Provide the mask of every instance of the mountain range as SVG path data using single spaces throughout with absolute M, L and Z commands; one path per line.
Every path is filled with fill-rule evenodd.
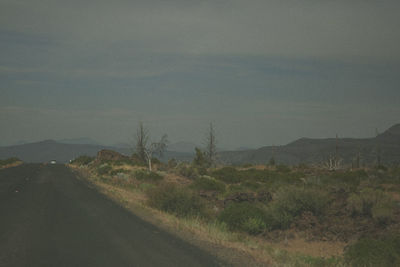
M 256 149 L 250 149 L 231 151 L 223 151 L 219 153 L 218 158 L 221 163 L 228 164 L 242 164 L 244 163 L 265 164 L 273 157 L 277 164 L 287 164 L 291 165 L 303 163 L 310 164 L 322 164 L 332 157 L 337 157 L 343 164 L 348 165 L 352 164 L 358 155 L 361 164 L 368 165 L 376 163 L 379 157 L 382 164 L 400 164 L 400 124 L 396 124 L 381 134 L 373 138 L 330 138 L 320 139 L 302 138 L 288 144 L 280 146 L 267 146 Z M 133 151 L 130 147 L 121 145 L 115 146 L 106 146 L 98 144 L 91 140 L 84 138 L 78 139 L 67 139 L 56 141 L 52 140 L 9 146 L 0 147 L 0 159 L 12 157 L 17 157 L 26 162 L 47 162 L 51 160 L 56 160 L 59 162 L 66 162 L 81 155 L 95 156 L 100 149 L 110 149 L 126 155 L 131 155 Z M 180 142 L 169 145 L 167 150 L 162 159 L 164 161 L 173 158 L 182 161 L 191 161 L 194 156 L 194 147 L 197 145 L 187 142 Z M 81 143 L 86 141 L 92 144 Z
M 220 161 L 227 164 L 241 164 L 245 163 L 266 164 L 272 157 L 277 164 L 287 164 L 291 165 L 303 163 L 308 164 L 323 164 L 331 158 L 336 157 L 340 160 L 342 164 L 349 165 L 355 162 L 356 158 L 359 157 L 361 164 L 368 165 L 377 163 L 379 157 L 382 164 L 400 164 L 400 124 L 396 124 L 384 132 L 373 138 L 330 138 L 320 139 L 302 138 L 283 146 L 268 146 L 250 150 L 240 151 L 232 151 L 220 152 L 219 157 Z

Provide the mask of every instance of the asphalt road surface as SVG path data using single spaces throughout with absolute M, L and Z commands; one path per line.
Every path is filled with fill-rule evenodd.
M 0 170 L 0 266 L 186 266 L 216 266 L 220 265 L 216 258 L 138 218 L 79 181 L 69 169 L 62 165 L 25 164 L 17 167 Z

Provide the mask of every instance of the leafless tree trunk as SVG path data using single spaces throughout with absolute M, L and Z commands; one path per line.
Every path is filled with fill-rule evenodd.
M 146 152 L 146 147 L 148 146 L 149 136 L 148 130 L 144 127 L 143 122 L 140 122 L 136 134 L 135 138 L 136 140 L 136 152 L 140 159 L 144 162 L 146 162 L 146 157 L 147 159 Z
M 145 147 L 145 153 L 148 164 L 149 171 L 152 171 L 152 159 L 154 154 L 159 154 L 157 155 L 162 156 L 167 146 L 168 141 L 167 136 L 168 135 L 163 135 L 159 142 L 154 142 L 149 145 L 150 146 Z
M 155 153 L 161 157 L 166 148 L 168 142 L 167 135 L 163 135 L 159 142 L 150 142 L 150 135 L 148 131 L 144 126 L 141 121 L 137 130 L 136 137 L 136 152 L 143 162 L 147 162 L 149 171 L 152 171 L 152 159 Z
M 215 166 L 216 162 L 217 153 L 216 144 L 217 144 L 214 127 L 212 123 L 210 123 L 208 132 L 207 133 L 205 142 L 206 144 L 205 152 L 206 158 L 210 166 Z

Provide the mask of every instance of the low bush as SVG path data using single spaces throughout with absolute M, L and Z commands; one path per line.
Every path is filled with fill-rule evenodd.
M 321 177 L 321 183 L 337 189 L 336 191 L 340 189 L 341 191 L 350 192 L 354 192 L 358 187 L 362 181 L 368 179 L 368 174 L 363 170 L 352 171 L 346 170 L 348 171 L 340 171 L 334 172 L 329 175 L 324 175 L 326 176 Z
M 93 161 L 96 158 L 85 155 L 83 155 L 76 158 L 71 161 L 71 165 L 72 164 L 81 166 L 79 165 L 87 165 Z
M 242 183 L 241 184 L 241 185 L 253 191 L 256 191 L 261 188 L 261 185 L 259 183 L 252 181 L 246 181 Z
M 148 183 L 141 183 L 139 186 L 139 190 L 143 191 L 141 192 L 146 192 L 151 189 L 153 189 L 157 186 L 156 185 Z
M 130 173 L 130 171 L 125 169 L 117 168 L 119 169 L 114 169 L 110 171 L 110 175 L 116 175 L 120 173 L 126 174 Z
M 183 164 L 181 164 L 177 166 L 177 173 L 182 176 L 192 179 L 195 179 L 201 176 L 201 175 L 199 172 L 198 168 L 195 167 L 191 165 Z
M 344 257 L 347 264 L 351 266 L 361 267 L 368 266 L 400 266 L 400 235 L 380 239 L 364 238 L 359 240 L 345 250 Z
M 386 201 L 378 203 L 372 207 L 371 211 L 372 217 L 375 221 L 381 224 L 385 224 L 388 223 L 393 220 L 394 216 L 394 202 L 389 200 L 390 201 Z
M 253 167 L 253 164 L 249 163 L 245 163 L 240 166 L 243 168 L 249 168 Z
M 215 177 L 217 179 L 222 181 L 226 183 L 231 183 L 229 184 L 237 183 L 241 182 L 243 178 L 240 171 L 232 167 L 225 167 L 218 170 L 213 171 L 211 174 L 211 176 Z
M 354 215 L 358 215 L 367 216 L 372 218 L 376 221 L 380 223 L 384 223 L 389 221 L 392 219 L 394 211 L 394 203 L 391 197 L 383 192 L 384 191 L 368 188 L 366 188 L 360 192 L 351 194 L 347 200 L 347 206 Z
M 218 219 L 219 221 L 224 223 L 228 226 L 229 230 L 233 230 L 242 231 L 246 232 L 250 234 L 256 234 L 261 232 L 265 230 L 265 217 L 264 210 L 256 205 L 248 202 L 243 202 L 241 203 L 232 203 L 219 214 Z
M 103 164 L 101 165 L 97 168 L 97 172 L 100 176 L 101 175 L 109 174 L 109 173 L 112 169 L 113 168 L 109 165 L 107 164 Z
M 271 203 L 266 212 L 266 224 L 269 229 L 287 229 L 296 217 L 305 212 L 310 212 L 317 217 L 323 215 L 326 208 L 330 201 L 329 195 L 324 191 L 316 189 L 306 189 L 294 187 L 288 187 L 278 191 L 273 202 Z
M 198 196 L 188 189 L 171 184 L 166 183 L 157 187 L 151 188 L 146 192 L 148 200 L 148 204 L 152 207 L 175 215 L 179 217 L 193 217 L 191 216 L 207 217 L 208 215 L 207 209 L 204 201 Z
M 0 166 L 3 166 L 11 164 L 22 161 L 18 158 L 14 157 L 6 159 L 3 160 L 0 160 Z
M 155 172 L 143 171 L 137 171 L 134 173 L 134 177 L 138 180 L 145 181 L 149 181 L 154 182 L 159 181 L 163 179 L 163 176 L 162 176 Z
M 141 166 L 145 167 L 147 166 L 147 162 L 143 161 L 138 154 L 134 153 L 131 157 L 130 160 L 132 163 L 132 165 L 137 166 Z
M 134 166 L 135 165 L 134 161 L 130 158 L 124 158 L 126 159 L 115 160 L 117 161 L 112 161 L 111 163 L 116 166 L 126 165 L 130 165 Z
M 242 227 L 244 231 L 252 235 L 256 235 L 261 233 L 266 229 L 266 225 L 264 221 L 264 220 L 261 219 L 256 217 L 256 218 L 251 217 L 246 221 L 244 223 Z
M 287 173 L 291 171 L 290 167 L 289 167 L 286 165 L 281 164 L 276 166 L 276 171 L 283 173 Z
M 222 193 L 225 191 L 225 184 L 219 181 L 212 178 L 205 177 L 201 177 L 196 179 L 195 180 L 190 187 L 195 190 L 214 191 L 216 191 Z
M 324 210 L 328 204 L 330 200 L 329 195 L 324 191 L 318 189 L 314 189 L 293 187 L 288 187 L 281 190 L 277 192 L 276 197 L 274 204 L 279 208 L 286 211 L 292 215 L 295 216 L 301 215 L 302 213 L 307 211 L 312 213 L 317 216 L 323 214 Z
M 277 205 L 272 205 L 267 208 L 265 215 L 265 221 L 267 230 L 284 229 L 288 229 L 293 221 L 295 217 L 286 210 Z
M 173 168 L 177 167 L 178 163 L 177 163 L 176 159 L 173 158 L 169 160 L 168 161 L 167 165 L 168 169 L 175 169 Z

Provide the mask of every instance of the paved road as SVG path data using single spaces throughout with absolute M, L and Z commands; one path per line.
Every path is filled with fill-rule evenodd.
M 77 180 L 72 172 L 63 165 L 52 165 L 26 164 L 13 168 L 0 170 L 0 266 L 186 266 L 214 266 L 219 265 L 215 258 L 198 249 L 134 216 Z

